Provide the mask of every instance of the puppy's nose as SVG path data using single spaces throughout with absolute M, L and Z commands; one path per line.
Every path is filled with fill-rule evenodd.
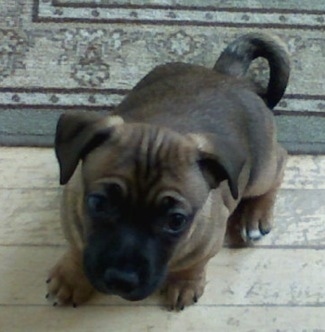
M 126 272 L 115 269 L 107 269 L 104 276 L 105 283 L 107 288 L 114 293 L 130 293 L 136 289 L 139 285 L 139 278 L 136 272 Z

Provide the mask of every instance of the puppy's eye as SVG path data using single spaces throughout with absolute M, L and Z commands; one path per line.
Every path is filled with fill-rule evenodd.
M 88 195 L 86 200 L 88 211 L 93 214 L 98 214 L 105 211 L 107 204 L 107 198 L 105 195 L 97 193 L 93 194 L 90 194 Z
M 186 216 L 184 214 L 180 213 L 176 212 L 178 213 L 173 213 L 168 216 L 167 219 L 166 223 L 164 227 L 164 230 L 171 234 L 176 234 L 180 232 L 184 229 L 186 225 L 188 220 Z
M 120 197 L 122 196 L 124 192 L 124 188 L 119 184 L 114 182 L 108 184 L 107 183 L 106 188 L 105 188 L 111 198 L 115 198 Z

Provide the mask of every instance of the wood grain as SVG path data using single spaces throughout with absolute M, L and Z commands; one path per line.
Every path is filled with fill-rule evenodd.
M 16 148 L 0 147 L 0 159 L 1 179 L 0 188 L 54 188 L 59 187 L 58 166 L 53 149 L 41 148 Z M 325 189 L 325 156 L 290 156 L 288 162 L 282 187 L 284 189 Z
M 223 331 L 278 331 L 325 332 L 324 312 L 325 286 L 324 282 L 325 268 L 325 156 L 312 157 L 308 156 L 290 157 L 284 183 L 278 197 L 275 212 L 276 227 L 265 239 L 248 248 L 225 247 L 209 264 L 206 291 L 198 304 L 178 314 L 167 311 L 160 296 L 156 294 L 141 302 L 128 302 L 116 297 L 111 297 L 98 294 L 86 305 L 78 308 L 53 308 L 44 298 L 47 272 L 65 250 L 66 246 L 59 224 L 59 201 L 61 190 L 57 183 L 58 168 L 52 149 L 18 148 L 0 148 L 0 277 L 0 331 L 81 331 L 142 331 L 204 331 L 208 332 Z
M 70 308 L 64 309 L 40 306 L 21 307 L 8 306 L 0 308 L 0 320 L 3 331 L 26 331 L 26 327 L 31 328 L 33 332 L 50 332 L 67 331 L 71 332 L 110 331 L 155 332 L 197 331 L 212 332 L 220 331 L 271 332 L 279 331 L 284 332 L 324 332 L 324 309 L 320 307 L 240 307 L 234 306 L 218 307 L 203 307 L 197 306 L 189 308 L 180 313 L 168 312 L 155 307 L 121 307 L 117 306 L 109 307 L 81 307 L 76 309 Z
M 13 245 L 17 244 L 36 245 L 61 245 L 65 243 L 60 229 L 59 218 L 59 202 L 61 190 L 58 185 L 58 167 L 52 149 L 32 148 L 0 148 L 0 158 L 1 180 L 0 187 L 0 210 L 3 211 L 0 216 L 0 245 Z M 271 234 L 257 245 L 262 246 L 274 245 L 279 246 L 285 245 L 290 246 L 325 246 L 325 238 L 324 228 L 325 222 L 325 167 L 325 156 L 314 157 L 310 156 L 295 156 L 289 158 L 285 179 L 276 204 L 275 215 L 275 227 Z
M 60 227 L 59 203 L 60 197 L 60 192 L 57 188 L 43 189 L 24 189 L 0 190 L 0 231 L 0 245 L 63 245 L 65 242 Z M 255 246 L 311 246 L 315 247 L 320 246 L 325 246 L 325 234 L 324 230 L 325 220 L 325 191 L 319 190 L 281 190 L 277 200 L 274 219 L 275 225 L 271 233 L 262 240 L 257 242 Z
M 199 306 L 224 306 L 229 305 L 248 306 L 319 306 L 324 304 L 325 293 L 324 274 L 320 272 L 325 270 L 325 250 L 307 249 L 260 249 L 248 248 L 246 249 L 224 249 L 214 258 L 209 262 L 206 291 L 199 302 Z M 44 297 L 46 291 L 45 286 L 48 271 L 64 251 L 64 248 L 33 247 L 2 247 L 0 254 L 0 273 L 1 277 L 0 300 L 0 305 L 45 305 L 46 301 Z M 98 295 L 91 301 L 89 305 L 124 306 L 150 305 L 157 306 L 162 305 L 161 298 L 157 295 L 140 302 L 128 302 L 116 297 Z

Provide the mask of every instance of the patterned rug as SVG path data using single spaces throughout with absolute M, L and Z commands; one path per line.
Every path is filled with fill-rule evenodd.
M 291 54 L 292 72 L 289 86 L 285 97 L 275 110 L 280 140 L 292 153 L 325 153 L 325 5 L 324 0 L 272 0 L 150 0 L 0 0 L 0 145 L 52 146 L 56 121 L 60 113 L 68 109 L 85 110 L 92 112 L 110 111 L 125 95 L 140 78 L 156 65 L 172 61 L 183 61 L 212 67 L 222 49 L 237 36 L 249 31 L 267 31 L 279 35 L 287 44 Z M 264 62 L 256 62 L 251 75 L 265 74 Z

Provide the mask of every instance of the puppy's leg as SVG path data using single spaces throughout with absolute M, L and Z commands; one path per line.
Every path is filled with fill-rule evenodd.
M 88 300 L 91 296 L 94 290 L 84 274 L 82 264 L 82 253 L 77 248 L 70 248 L 61 258 L 49 273 L 49 277 L 47 281 L 48 287 L 48 293 L 46 297 L 53 300 L 53 305 L 62 304 L 71 304 L 75 307 L 80 304 Z
M 277 174 L 276 178 L 270 190 L 261 196 L 244 199 L 240 204 L 239 209 L 241 215 L 240 219 L 241 225 L 241 235 L 245 241 L 257 240 L 271 231 L 273 218 L 273 210 L 277 193 L 281 184 L 283 178 L 287 155 L 285 150 L 279 146 L 278 151 Z
M 241 232 L 242 238 L 246 241 L 255 240 L 259 239 L 270 232 L 272 228 L 273 208 L 277 191 L 278 190 L 274 188 L 265 194 L 261 196 L 247 199 L 242 202 L 241 211 L 242 214 L 240 218 L 241 225 Z
M 169 274 L 166 283 L 164 290 L 168 304 L 172 310 L 183 310 L 185 306 L 191 305 L 197 302 L 202 295 L 206 284 L 206 262 L 203 264 L 201 264 L 186 270 Z

